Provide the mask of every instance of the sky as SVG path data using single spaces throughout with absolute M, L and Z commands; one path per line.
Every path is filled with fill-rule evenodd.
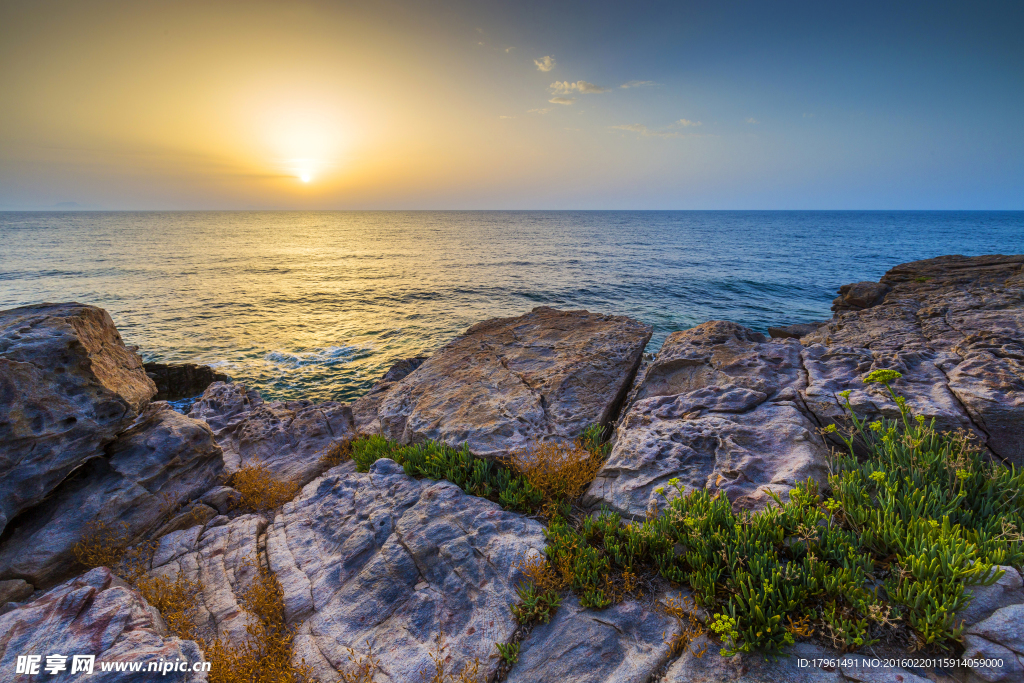
M 0 209 L 1024 209 L 1024 4 L 1017 2 L 669 2 L 349 2 L 0 0 Z

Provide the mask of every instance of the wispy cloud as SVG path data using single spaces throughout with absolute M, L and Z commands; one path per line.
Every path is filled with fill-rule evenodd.
M 544 72 L 550 72 L 555 67 L 556 63 L 555 59 L 551 55 L 545 56 L 539 59 L 535 59 L 534 62 L 538 70 Z
M 513 119 L 517 117 L 513 116 L 505 115 L 501 115 L 497 118 L 502 119 Z
M 680 138 L 685 136 L 680 133 L 675 131 L 657 130 L 651 129 L 642 124 L 622 124 L 609 127 L 618 130 L 622 130 L 636 133 L 643 137 Z
M 513 46 L 505 49 L 506 54 L 507 53 L 510 53 L 516 48 Z
M 703 125 L 700 121 L 694 121 L 683 118 L 677 121 L 676 124 L 680 126 L 687 127 L 695 127 Z
M 746 123 L 749 124 L 758 124 L 759 122 L 758 120 L 752 117 L 750 117 L 746 119 Z
M 534 108 L 536 109 L 531 109 L 526 112 L 529 113 L 533 113 L 543 115 L 548 113 L 553 110 L 550 108 Z
M 611 89 L 581 80 L 574 83 L 566 81 L 556 81 L 549 86 L 553 93 L 563 95 L 578 92 L 582 94 L 597 94 L 607 92 Z
M 571 98 L 556 96 L 548 100 L 549 103 L 564 105 L 570 105 L 575 102 L 575 98 Z
M 650 86 L 657 85 L 657 83 L 653 81 L 632 80 L 621 85 L 619 87 L 625 89 L 632 88 Z

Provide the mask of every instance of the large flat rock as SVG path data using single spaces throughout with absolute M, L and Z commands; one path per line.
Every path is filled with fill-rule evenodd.
M 897 370 L 902 362 L 912 366 L 910 380 L 896 387 L 936 417 L 945 427 L 969 426 L 995 455 L 1017 465 L 1024 463 L 1024 255 L 975 257 L 947 256 L 899 265 L 882 276 L 879 285 L 888 291 L 872 302 L 859 299 L 864 308 L 840 306 L 831 322 L 801 340 L 808 345 L 821 344 L 831 349 L 867 350 L 876 361 L 888 354 Z M 924 391 L 926 382 L 934 382 L 935 388 L 928 396 Z M 930 361 L 941 375 L 926 368 Z
M 467 443 L 471 451 L 481 457 L 501 457 L 539 441 L 575 439 L 589 424 L 607 424 L 615 418 L 641 360 L 643 349 L 653 332 L 651 327 L 625 317 L 539 307 L 517 318 L 501 318 L 479 323 L 442 348 L 388 391 L 377 408 L 383 435 L 408 444 L 429 439 L 457 446 Z
M 518 599 L 514 589 L 521 577 L 516 563 L 543 550 L 544 539 L 541 525 L 480 498 L 467 495 L 452 483 L 410 479 L 392 460 L 378 460 L 367 474 L 356 474 L 349 463 L 333 469 L 305 487 L 301 495 L 279 511 L 268 534 L 267 551 L 270 566 L 282 584 L 287 622 L 298 627 L 294 657 L 304 658 L 321 681 L 337 681 L 348 663 L 349 647 L 364 653 L 368 642 L 382 663 L 375 681 L 397 683 L 416 680 L 432 663 L 429 656 L 440 633 L 446 639 L 451 667 L 457 671 L 477 657 L 489 676 L 496 671 L 495 642 L 508 642 L 517 627 L 509 606 Z
M 282 402 L 264 402 L 258 391 L 237 383 L 215 382 L 208 387 L 202 396 L 191 408 L 189 417 L 207 422 L 213 430 L 218 444 L 223 448 L 226 469 L 230 474 L 247 465 L 262 464 L 281 480 L 304 485 L 324 471 L 319 458 L 320 452 L 333 442 L 351 437 L 355 433 L 352 411 L 348 406 L 334 402 L 316 403 L 306 400 Z
M 127 680 L 145 682 L 199 683 L 208 680 L 205 672 L 145 671 L 150 662 L 187 662 L 188 668 L 203 660 L 203 654 L 194 642 L 170 637 L 161 617 L 140 595 L 118 579 L 106 568 L 96 568 L 51 590 L 29 603 L 0 616 L 0 669 L 5 680 L 17 683 L 44 680 L 81 679 L 104 683 L 120 683 Z M 26 655 L 42 655 L 39 673 L 33 676 L 16 674 L 17 657 Z M 92 676 L 81 672 L 71 674 L 73 655 L 95 656 Z M 44 669 L 48 655 L 65 655 L 67 669 L 58 675 L 49 674 Z M 141 663 L 141 671 L 131 673 L 101 670 L 103 663 Z
M 827 447 L 817 431 L 817 424 L 808 416 L 799 392 L 806 386 L 806 374 L 801 367 L 800 344 L 790 339 L 769 341 L 757 333 L 732 323 L 713 321 L 670 336 L 645 375 L 634 402 L 617 429 L 613 451 L 583 499 L 586 504 L 606 507 L 634 518 L 642 518 L 649 512 L 665 508 L 667 498 L 656 490 L 664 487 L 666 495 L 676 495 L 668 480 L 679 479 L 682 490 L 706 489 L 725 492 L 737 508 L 759 509 L 770 501 L 769 492 L 785 497 L 795 484 L 811 477 L 823 481 L 827 473 Z
M 141 357 L 125 346 L 108 313 L 102 309 L 74 303 L 29 306 L 0 312 L 0 444 L 0 533 L 20 513 L 39 503 L 73 470 L 90 459 L 102 455 L 103 448 L 128 426 L 156 393 L 156 386 L 143 370 Z
M 77 569 L 73 549 L 76 543 L 89 539 L 97 522 L 130 542 L 158 529 L 178 506 L 196 498 L 216 484 L 223 470 L 223 456 L 207 424 L 179 414 L 162 401 L 148 406 L 140 417 L 111 443 L 101 455 L 92 459 L 54 490 L 48 498 L 11 524 L 0 547 L 0 578 L 23 578 L 38 587 L 47 587 L 66 578 Z

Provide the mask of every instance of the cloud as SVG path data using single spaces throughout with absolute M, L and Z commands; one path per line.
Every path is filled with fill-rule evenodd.
M 685 127 L 693 127 L 700 126 L 703 124 L 699 121 L 694 121 L 683 118 L 676 122 L 678 126 L 679 125 Z
M 537 67 L 537 69 L 543 72 L 549 72 L 555 67 L 556 63 L 555 59 L 551 56 L 545 56 L 540 59 L 535 59 L 534 62 Z
M 549 103 L 565 105 L 570 105 L 575 102 L 575 98 L 569 98 L 556 96 L 548 100 Z
M 507 53 L 510 53 L 516 48 L 513 46 L 505 49 L 506 54 Z
M 562 95 L 569 94 L 575 91 L 584 94 L 597 94 L 607 92 L 611 89 L 581 80 L 574 83 L 566 81 L 556 81 L 549 86 L 553 93 Z
M 634 132 L 644 137 L 652 137 L 675 138 L 683 137 L 680 133 L 671 131 L 664 131 L 652 130 L 642 124 L 622 124 L 620 125 L 611 126 L 612 129 Z
M 619 87 L 624 89 L 649 86 L 657 85 L 657 83 L 653 81 L 647 81 L 633 80 L 623 84 Z
M 549 113 L 553 109 L 549 108 L 540 108 L 538 109 L 532 109 L 527 111 L 527 113 L 535 113 L 541 115 Z
M 751 124 L 758 124 L 759 122 L 758 120 L 752 117 L 750 117 L 746 119 L 746 123 Z
M 502 119 L 512 119 L 516 118 L 515 116 L 501 115 L 497 118 Z

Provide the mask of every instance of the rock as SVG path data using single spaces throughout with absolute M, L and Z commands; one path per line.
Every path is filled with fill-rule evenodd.
M 229 378 L 225 374 L 216 372 L 209 366 L 189 363 L 185 364 L 175 364 L 145 363 L 144 368 L 145 372 L 154 382 L 157 388 L 156 400 L 174 400 L 201 395 L 212 382 L 228 382 Z
M 257 464 L 265 465 L 277 478 L 302 486 L 318 476 L 324 468 L 320 461 L 320 454 L 330 443 L 354 436 L 352 411 L 348 406 L 333 402 L 315 404 L 308 400 L 264 403 L 256 390 L 250 390 L 239 384 L 218 383 L 211 385 L 193 407 L 188 416 L 206 421 L 214 431 L 218 444 L 223 448 L 226 470 L 232 474 L 242 467 Z
M 831 349 L 842 347 L 877 352 L 889 353 L 897 362 L 909 357 L 926 359 L 942 372 L 942 377 L 928 372 L 942 388 L 938 392 L 949 391 L 975 431 L 992 452 L 1012 464 L 1024 465 L 1024 318 L 1024 256 L 987 256 L 974 257 L 948 256 L 900 265 L 888 271 L 879 284 L 892 288 L 882 301 L 866 309 L 838 311 L 828 324 L 802 340 L 807 344 L 821 343 Z
M 49 498 L 10 526 L 0 547 L 0 578 L 23 578 L 44 589 L 64 579 L 75 570 L 74 545 L 90 536 L 93 524 L 99 523 L 128 542 L 132 542 L 155 530 L 165 522 L 170 512 L 208 490 L 219 478 L 223 469 L 222 454 L 206 424 L 181 415 L 161 401 L 150 405 L 134 424 L 107 447 L 105 457 L 93 458 L 53 492 Z
M 670 336 L 647 372 L 636 401 L 618 427 L 612 453 L 583 498 L 586 505 L 603 506 L 639 520 L 650 510 L 661 510 L 668 500 L 655 489 L 666 487 L 665 495 L 675 494 L 666 482 L 677 477 L 683 490 L 706 489 L 725 492 L 736 508 L 759 509 L 769 501 L 768 491 L 785 498 L 796 483 L 812 477 L 823 482 L 827 475 L 827 450 L 813 423 L 804 413 L 798 391 L 806 384 L 800 365 L 800 345 L 794 341 L 768 342 L 762 335 L 732 323 L 714 321 Z
M 209 521 L 217 516 L 217 510 L 209 506 L 202 503 L 189 506 L 184 510 L 173 517 L 156 531 L 152 534 L 154 538 L 159 538 L 171 532 L 189 528 L 198 525 L 204 525 Z
M 0 606 L 10 602 L 21 602 L 27 599 L 33 594 L 34 590 L 32 585 L 20 579 L 13 579 L 0 581 Z
M 378 408 L 381 401 L 389 389 L 419 367 L 425 361 L 427 357 L 415 357 L 401 360 L 392 365 L 385 375 L 373 386 L 367 394 L 353 402 L 352 407 L 355 429 L 356 433 L 373 434 L 380 433 L 380 424 L 378 416 Z
M 823 322 L 821 323 L 804 323 L 778 327 L 768 327 L 768 332 L 770 337 L 779 339 L 790 338 L 798 339 L 816 332 L 820 326 L 827 324 Z
M 967 607 L 958 614 L 958 619 L 963 621 L 966 626 L 971 626 L 987 618 L 998 609 L 1011 605 L 1024 603 L 1024 582 L 1017 570 L 1009 566 L 1000 566 L 992 568 L 994 572 L 1002 569 L 1003 573 L 994 584 L 987 586 L 977 585 L 968 587 L 964 592 L 972 597 Z
M 464 494 L 455 484 L 411 479 L 395 461 L 380 459 L 364 474 L 355 473 L 351 463 L 343 464 L 306 486 L 299 497 L 283 506 L 267 536 L 268 561 L 283 587 L 286 621 L 298 628 L 294 658 L 304 658 L 321 680 L 338 680 L 337 671 L 348 665 L 348 647 L 364 653 L 367 641 L 381 661 L 382 671 L 375 680 L 396 683 L 415 680 L 432 663 L 429 657 L 439 633 L 445 636 L 452 670 L 458 671 L 478 657 L 488 677 L 496 671 L 495 642 L 508 642 L 517 626 L 509 606 L 518 599 L 514 588 L 522 578 L 517 563 L 545 547 L 541 524 L 504 510 L 487 500 Z
M 0 444 L 0 533 L 19 514 L 36 505 L 73 471 L 91 458 L 102 456 L 102 450 L 118 433 L 129 426 L 157 390 L 143 370 L 140 356 L 125 347 L 109 315 L 103 309 L 74 303 L 28 306 L 0 312 Z
M 589 424 L 609 424 L 616 416 L 641 360 L 643 349 L 652 334 L 652 328 L 628 318 L 540 307 L 521 317 L 492 319 L 474 326 L 435 353 L 416 370 L 390 389 L 380 403 L 378 412 L 383 435 L 406 444 L 430 439 L 456 446 L 466 443 L 474 454 L 483 457 L 502 457 L 538 441 L 575 439 Z
M 1009 649 L 1018 654 L 1024 654 L 1024 604 L 1013 604 L 998 609 L 991 616 L 967 629 L 967 633 L 980 637 Z
M 865 281 L 841 286 L 839 292 L 840 296 L 833 301 L 832 311 L 839 312 L 867 309 L 879 304 L 892 289 L 888 284 Z
M 225 486 L 218 486 L 208 491 L 202 495 L 201 500 L 204 504 L 211 506 L 221 514 L 226 514 L 241 500 L 241 494 L 233 488 Z
M 966 660 L 982 660 L 977 667 L 970 667 L 971 681 L 984 681 L 988 683 L 1018 682 L 1024 679 L 1024 667 L 1019 656 L 1010 650 L 978 636 L 968 634 L 963 637 L 964 653 L 960 656 Z M 983 664 L 993 664 L 987 667 Z
M 507 677 L 508 683 L 532 683 L 538 681 L 558 681 L 562 683 L 646 683 L 658 668 L 666 662 L 670 653 L 669 641 L 679 630 L 676 620 L 657 610 L 649 610 L 631 599 L 600 611 L 581 608 L 575 597 L 571 596 L 564 600 L 550 623 L 536 626 L 527 638 L 522 641 L 519 660 Z
M 194 642 L 169 637 L 159 616 L 140 595 L 125 585 L 105 568 L 97 568 L 52 589 L 32 602 L 0 616 L 0 669 L 17 681 L 48 679 L 52 676 L 44 671 L 47 655 L 60 654 L 67 657 L 63 678 L 84 675 L 71 673 L 73 655 L 95 656 L 94 673 L 84 677 L 91 682 L 112 683 L 127 680 L 125 672 L 102 672 L 100 662 L 140 662 L 143 671 L 129 675 L 132 681 L 157 682 L 198 683 L 207 681 L 207 673 L 145 671 L 150 662 L 185 661 L 190 666 L 203 660 L 203 654 Z M 18 655 L 42 655 L 39 676 L 14 676 Z
M 260 515 L 245 515 L 218 526 L 196 527 L 171 533 L 162 538 L 153 557 L 151 574 L 173 580 L 183 571 L 185 578 L 201 583 L 202 593 L 196 596 L 197 608 L 197 619 L 204 637 L 211 639 L 215 637 L 240 645 L 247 637 L 246 629 L 252 617 L 239 606 L 239 597 L 249 588 L 257 574 L 261 553 L 259 539 L 267 527 L 268 521 Z

